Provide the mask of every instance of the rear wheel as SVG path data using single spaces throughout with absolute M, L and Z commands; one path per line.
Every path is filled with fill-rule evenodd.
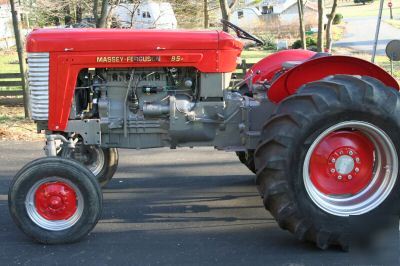
M 342 76 L 338 75 L 303 86 L 297 94 L 289 97 L 280 104 L 272 118 L 265 124 L 262 134 L 262 141 L 255 153 L 255 160 L 258 171 L 257 184 L 266 208 L 271 212 L 281 227 L 294 233 L 299 239 L 313 241 L 323 250 L 331 245 L 339 245 L 346 249 L 352 233 L 349 223 L 351 216 L 377 218 L 383 215 L 397 214 L 400 201 L 397 195 L 399 191 L 398 183 L 399 160 L 398 156 L 400 120 L 399 93 L 374 79 L 366 77 Z
M 12 218 L 20 229 L 27 235 L 40 243 L 49 244 L 54 244 L 75 242 L 88 234 L 97 223 L 100 217 L 102 208 L 102 197 L 101 190 L 93 174 L 86 168 L 80 164 L 71 160 L 54 157 L 49 157 L 36 160 L 28 164 L 17 173 L 12 182 L 9 192 L 9 208 Z
M 72 149 L 63 146 L 59 154 L 61 157 L 73 159 L 79 162 L 89 169 L 96 177 L 101 187 L 105 187 L 112 178 L 116 171 L 118 166 L 118 150 L 115 148 L 102 148 L 98 146 L 90 145 L 84 145 L 80 142 L 76 143 L 76 148 Z

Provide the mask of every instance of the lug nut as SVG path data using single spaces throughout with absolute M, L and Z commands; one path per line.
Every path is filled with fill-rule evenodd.
M 347 179 L 348 177 L 348 180 L 350 180 L 352 179 L 352 175 L 348 175 Z
M 360 159 L 358 157 L 355 159 L 358 164 L 360 161 Z
M 337 177 L 340 181 L 342 178 L 342 176 L 340 175 Z
M 334 158 L 330 161 L 333 163 L 337 162 L 336 161 Z
M 353 151 L 349 151 L 349 154 L 350 156 L 353 155 Z
M 358 173 L 359 172 L 359 168 L 355 168 L 355 172 Z
M 332 173 L 336 172 L 334 171 L 336 170 L 332 168 L 330 171 Z
M 338 153 L 341 155 L 343 155 L 343 152 L 341 151 Z

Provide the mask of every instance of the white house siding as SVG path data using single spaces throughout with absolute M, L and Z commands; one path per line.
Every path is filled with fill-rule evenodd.
M 248 30 L 250 30 L 254 28 L 257 28 L 262 20 L 261 13 L 255 8 L 244 8 L 242 9 L 237 10 L 231 15 L 230 19 L 230 23 L 231 22 L 234 24 L 244 28 Z
M 298 13 L 297 0 L 261 0 L 263 1 L 246 0 L 245 4 L 257 9 L 262 14 L 263 20 L 269 23 L 277 24 L 282 25 L 287 25 L 295 23 L 298 23 Z M 306 24 L 316 25 L 317 21 L 317 9 L 312 6 L 313 4 L 308 1 L 307 2 L 304 10 L 305 14 Z
M 11 13 L 10 6 L 7 4 L 3 4 L 1 5 L 0 6 L 0 49 L 3 49 L 8 48 L 15 45 L 14 35 L 13 31 Z
M 177 29 L 177 21 L 174 12 L 170 3 L 162 2 L 157 2 L 149 1 L 141 4 L 137 6 L 130 4 L 121 4 L 116 8 L 114 12 L 114 16 L 119 23 L 121 27 L 126 28 L 132 27 L 138 29 L 149 29 L 153 28 L 164 29 Z
M 281 23 L 284 24 L 298 23 L 298 9 L 297 4 L 294 4 L 279 15 Z M 318 11 L 315 9 L 305 6 L 304 11 L 304 20 L 307 26 L 308 25 L 317 25 L 318 23 Z M 328 19 L 325 15 L 324 18 L 324 24 L 326 24 Z

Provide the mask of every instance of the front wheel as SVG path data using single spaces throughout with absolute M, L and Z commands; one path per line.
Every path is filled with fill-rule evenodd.
M 114 175 L 117 169 L 118 165 L 118 150 L 115 148 L 102 148 L 98 146 L 90 145 L 84 145 L 80 142 L 78 142 L 75 149 L 71 149 L 62 145 L 61 151 L 58 153 L 60 157 L 73 159 L 79 162 L 89 169 L 96 177 L 101 187 L 106 186 L 110 181 Z
M 372 219 L 379 219 L 386 215 L 397 215 L 400 203 L 398 175 L 399 171 L 400 119 L 400 94 L 373 78 L 338 75 L 303 86 L 298 93 L 289 97 L 280 103 L 274 115 L 265 125 L 262 132 L 262 141 L 255 153 L 255 161 L 258 171 L 257 184 L 266 208 L 271 212 L 281 227 L 294 233 L 299 239 L 313 241 L 323 250 L 331 245 L 339 245 L 346 249 L 353 233 L 351 225 L 352 217 L 364 218 L 365 224 Z M 367 227 L 364 229 L 372 231 L 379 228 Z
M 26 235 L 41 243 L 48 244 L 54 244 L 69 243 L 77 241 L 87 235 L 97 223 L 100 217 L 102 209 L 102 196 L 100 187 L 94 175 L 86 168 L 77 162 L 72 160 L 54 157 L 47 157 L 38 159 L 28 164 L 19 171 L 14 178 L 11 184 L 8 197 L 10 214 L 17 225 Z

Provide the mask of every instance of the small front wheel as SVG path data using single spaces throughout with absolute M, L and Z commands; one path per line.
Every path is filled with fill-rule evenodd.
M 14 178 L 11 184 L 8 197 L 10 214 L 17 225 L 28 236 L 41 243 L 48 244 L 52 244 L 69 243 L 77 241 L 88 234 L 97 223 L 100 217 L 102 209 L 102 196 L 100 187 L 95 177 L 88 169 L 77 162 L 66 159 L 54 157 L 41 158 L 31 162 L 21 169 Z

